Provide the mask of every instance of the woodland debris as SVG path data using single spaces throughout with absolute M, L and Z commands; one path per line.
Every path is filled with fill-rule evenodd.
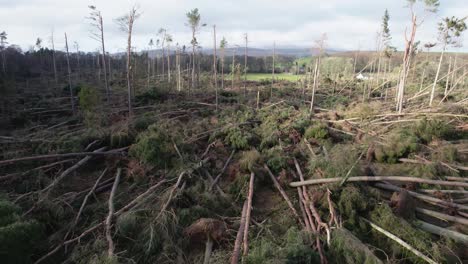
M 391 181 L 410 182 L 430 184 L 445 186 L 449 186 L 468 187 L 468 182 L 458 182 L 437 180 L 433 180 L 421 178 L 414 177 L 400 176 L 356 176 L 348 178 L 347 182 L 373 181 Z M 303 186 L 310 185 L 325 184 L 338 182 L 343 180 L 342 176 L 335 178 L 313 179 L 303 181 L 295 182 L 291 182 L 289 186 L 293 187 Z
M 286 193 L 278 182 L 273 174 L 266 164 L 265 163 L 264 167 L 273 182 L 275 186 L 278 190 L 288 205 L 294 215 L 297 219 L 300 224 L 304 226 L 304 222 L 303 224 L 299 215 L 293 205 Z
M 210 191 L 215 186 L 228 166 L 235 152 L 233 149 L 229 157 L 225 163 L 221 171 L 215 178 L 212 183 L 210 187 Z
M 364 218 L 360 218 L 371 225 L 371 227 L 383 234 L 394 241 L 414 254 L 429 263 L 433 264 L 437 264 L 437 262 L 436 262 L 425 255 L 424 254 L 401 239 L 387 231 L 375 224 L 368 220 Z
M 412 191 L 408 191 L 408 195 L 409 194 L 414 197 L 438 206 L 441 206 L 445 208 L 453 208 L 463 210 L 468 210 L 468 206 L 463 205 L 450 202 L 446 201 L 426 195 L 417 193 Z M 405 190 L 402 188 L 398 187 L 394 185 L 378 183 L 374 185 L 379 188 L 399 192 Z
M 38 160 L 50 159 L 59 158 L 80 157 L 85 156 L 96 156 L 117 155 L 121 155 L 124 151 L 128 149 L 128 147 L 123 147 L 125 148 L 116 149 L 104 152 L 94 152 L 96 151 L 90 152 L 69 153 L 63 154 L 54 154 L 42 155 L 27 157 L 16 158 L 7 160 L 0 161 L 0 166 L 6 165 L 19 162 Z

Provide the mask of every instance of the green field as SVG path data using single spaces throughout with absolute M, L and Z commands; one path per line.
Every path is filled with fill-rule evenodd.
M 270 73 L 248 73 L 247 76 L 247 80 L 252 81 L 271 80 L 272 78 L 272 74 Z M 294 82 L 300 80 L 300 79 L 305 77 L 305 75 L 296 75 L 285 73 L 278 73 L 280 74 L 275 74 L 275 79 L 278 80 L 283 80 L 290 81 Z M 226 79 L 230 79 L 230 75 L 229 77 Z M 243 75 L 241 78 L 243 79 Z

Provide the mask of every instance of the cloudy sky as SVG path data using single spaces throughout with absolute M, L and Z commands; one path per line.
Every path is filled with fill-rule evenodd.
M 328 47 L 347 50 L 360 49 L 375 49 L 375 35 L 379 29 L 384 9 L 388 9 L 391 17 L 390 26 L 394 45 L 401 49 L 403 41 L 403 34 L 409 22 L 410 16 L 404 0 L 234 0 L 114 0 L 0 0 L 0 31 L 8 32 L 8 43 L 20 45 L 24 49 L 28 49 L 38 37 L 44 39 L 44 45 L 50 46 L 50 36 L 53 29 L 55 33 L 55 49 L 64 49 L 63 33 L 67 32 L 71 42 L 78 41 L 81 50 L 92 51 L 97 49 L 99 44 L 89 37 L 91 28 L 86 18 L 89 12 L 87 5 L 95 5 L 101 10 L 104 20 L 107 49 L 112 52 L 123 51 L 125 44 L 125 34 L 120 32 L 114 20 L 128 11 L 130 6 L 137 3 L 143 15 L 135 23 L 134 38 L 134 46 L 139 50 L 146 49 L 150 38 L 157 39 L 156 33 L 159 28 L 164 27 L 174 36 L 174 43 L 190 44 L 190 32 L 186 24 L 186 12 L 195 7 L 199 8 L 204 23 L 209 25 L 200 32 L 199 41 L 203 47 L 212 47 L 212 25 L 216 24 L 218 37 L 225 36 L 229 44 L 243 44 L 243 33 L 248 33 L 250 47 L 270 48 L 274 40 L 280 46 L 291 46 L 310 47 L 323 32 L 328 34 Z M 466 0 L 441 0 L 441 6 L 438 13 L 426 16 L 422 10 L 417 10 L 424 22 L 417 34 L 417 39 L 423 42 L 435 42 L 437 35 L 436 24 L 442 17 L 451 16 L 463 17 L 468 15 L 468 5 Z M 468 46 L 468 38 L 465 34 L 463 43 Z M 459 50 L 468 51 L 466 46 Z

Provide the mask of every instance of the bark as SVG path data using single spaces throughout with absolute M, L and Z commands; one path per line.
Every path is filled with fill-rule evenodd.
M 417 221 L 417 227 L 427 232 L 441 236 L 444 236 L 452 239 L 458 242 L 460 242 L 464 244 L 468 244 L 468 236 L 464 234 L 451 230 L 434 225 L 421 221 Z
M 255 174 L 251 171 L 249 186 L 249 191 L 247 200 L 247 204 L 246 219 L 243 237 L 243 256 L 247 256 L 249 251 L 248 236 L 250 222 L 252 206 L 252 202 L 254 189 L 254 184 Z
M 110 93 L 108 80 L 106 62 L 106 55 L 104 38 L 103 21 L 101 15 L 99 11 L 99 25 L 101 41 L 102 53 L 102 61 L 105 85 L 106 94 L 107 102 L 109 102 L 110 98 Z
M 463 218 L 449 215 L 434 211 L 428 209 L 420 208 L 416 207 L 418 208 L 415 208 L 416 212 L 426 215 L 428 215 L 438 219 L 442 219 L 444 220 L 453 222 L 461 224 L 468 226 L 468 219 Z
M 214 48 L 213 63 L 214 79 L 215 93 L 215 97 L 216 111 L 218 111 L 218 90 L 217 71 L 217 51 L 216 32 L 216 25 L 213 26 L 214 40 Z
M 443 56 L 445 52 L 446 46 L 445 42 L 439 60 L 438 69 L 437 67 L 436 75 L 434 79 L 434 81 L 432 85 L 432 88 L 430 97 L 429 106 L 432 106 L 433 98 L 434 100 L 435 91 L 438 79 L 440 73 L 441 65 L 443 60 Z M 448 75 L 447 78 L 449 78 Z
M 450 202 L 446 201 L 436 198 L 422 194 L 417 193 L 412 191 L 407 191 L 410 195 L 416 198 L 438 206 L 440 207 L 447 208 L 451 208 L 468 211 L 468 206 L 463 205 Z M 386 184 L 376 183 L 375 186 L 382 189 L 398 192 L 402 191 L 405 189 L 390 184 Z
M 411 54 L 413 48 L 417 27 L 417 20 L 416 16 L 412 11 L 412 22 L 411 33 L 409 39 L 408 38 L 405 31 L 405 50 L 403 58 L 403 63 L 398 86 L 396 99 L 397 103 L 396 106 L 396 110 L 401 114 L 403 107 L 404 93 L 406 82 L 410 68 Z
M 121 168 L 118 168 L 114 183 L 109 197 L 108 204 L 108 216 L 107 216 L 105 224 L 106 228 L 106 239 L 108 243 L 108 256 L 110 260 L 114 257 L 114 253 L 115 247 L 113 242 L 111 229 L 113 216 L 114 216 L 114 199 L 117 188 L 120 178 L 121 172 Z
M 238 264 L 240 256 L 240 253 L 242 245 L 243 236 L 246 223 L 247 204 L 247 200 L 243 206 L 240 223 L 236 238 L 232 256 L 231 255 L 230 263 L 233 264 Z
M 75 114 L 75 107 L 73 91 L 71 79 L 71 72 L 69 56 L 68 42 L 67 38 L 67 34 L 65 32 L 65 38 L 66 52 L 66 56 L 68 75 L 68 80 L 70 96 L 71 103 L 72 113 Z
M 247 90 L 246 86 L 247 78 L 247 65 L 248 43 L 248 36 L 249 35 L 245 34 L 245 42 L 244 59 L 244 97 L 246 96 Z
M 221 171 L 215 178 L 210 187 L 210 191 L 216 185 L 220 178 L 227 168 L 232 158 L 235 153 L 235 150 L 233 150 L 230 155 L 228 159 L 224 165 Z
M 357 176 L 353 177 L 348 177 L 347 182 L 373 181 L 393 181 L 410 182 L 430 184 L 446 186 L 468 187 L 468 182 L 457 182 L 449 181 L 433 180 L 421 178 L 414 177 L 398 176 Z M 309 185 L 313 185 L 339 182 L 343 180 L 342 176 L 335 178 L 313 179 L 303 181 L 295 182 L 291 182 L 289 186 L 294 187 Z
M 92 156 L 87 155 L 89 156 L 87 156 L 71 167 L 64 171 L 56 178 L 55 178 L 53 182 L 44 189 L 41 191 L 46 194 L 46 196 L 50 193 L 51 189 L 56 186 L 59 182 L 71 173 L 73 172 L 89 161 L 92 157 Z M 101 152 L 105 150 L 106 148 L 107 147 L 103 147 L 92 152 Z
M 207 238 L 205 250 L 204 260 L 203 264 L 209 264 L 210 262 L 210 258 L 212 251 L 213 245 L 213 241 L 210 236 L 211 235 L 207 234 Z
M 67 158 L 72 157 L 89 156 L 93 156 L 112 155 L 121 154 L 122 152 L 123 151 L 127 149 L 127 146 L 126 148 L 116 149 L 104 152 L 84 152 L 76 153 L 56 154 L 42 155 L 18 158 L 7 160 L 0 161 L 0 166 L 2 165 L 6 165 L 19 162 L 38 160 L 57 158 Z

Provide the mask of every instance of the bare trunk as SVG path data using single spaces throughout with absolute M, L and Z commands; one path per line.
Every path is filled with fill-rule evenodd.
M 103 23 L 101 15 L 99 15 L 100 30 L 102 50 L 102 65 L 104 76 L 105 87 L 106 93 L 106 97 L 108 103 L 110 99 L 110 92 L 109 87 L 107 74 L 106 59 L 106 55 L 104 38 Z
M 441 65 L 443 60 L 443 56 L 445 52 L 446 47 L 445 43 L 439 59 L 439 62 L 436 74 L 432 87 L 430 98 L 429 106 L 432 106 L 433 98 L 434 100 L 435 91 L 437 83 L 438 78 L 440 73 Z
M 244 97 L 246 97 L 247 89 L 246 90 L 247 74 L 247 61 L 248 43 L 248 36 L 249 35 L 245 34 L 245 44 L 244 61 Z
M 444 96 L 447 96 L 448 89 L 450 81 L 451 77 L 450 79 L 450 75 L 452 64 L 452 57 L 450 57 L 449 60 L 448 75 L 446 81 L 445 89 L 444 92 Z M 452 75 L 453 77 L 453 74 Z
M 128 105 L 129 117 L 133 116 L 132 109 L 132 97 L 131 76 L 131 44 L 132 36 L 133 18 L 130 18 L 128 29 L 127 50 L 126 72 L 127 83 L 128 101 Z
M 213 62 L 214 80 L 215 92 L 215 96 L 216 112 L 218 109 L 218 90 L 217 71 L 217 51 L 216 32 L 216 25 L 213 26 L 214 40 L 214 47 Z
M 411 52 L 413 48 L 414 41 L 417 27 L 417 20 L 416 16 L 412 13 L 412 26 L 410 38 L 408 39 L 405 32 L 405 43 L 406 43 L 404 56 L 403 61 L 402 69 L 400 73 L 400 77 L 398 87 L 396 99 L 397 103 L 396 106 L 396 110 L 401 114 L 403 107 L 404 93 L 406 81 L 409 71 L 411 56 Z
M 247 201 L 247 205 L 246 218 L 244 231 L 243 240 L 243 256 L 247 256 L 248 254 L 249 249 L 248 242 L 248 235 L 250 222 L 252 206 L 252 201 L 254 189 L 254 184 L 255 174 L 251 171 L 249 186 L 249 191 Z
M 69 57 L 69 53 L 68 44 L 67 35 L 65 32 L 64 37 L 65 35 L 66 53 L 66 57 L 68 74 L 68 78 L 70 97 L 71 103 L 72 113 L 75 114 L 75 109 L 74 98 L 71 79 L 71 71 Z

